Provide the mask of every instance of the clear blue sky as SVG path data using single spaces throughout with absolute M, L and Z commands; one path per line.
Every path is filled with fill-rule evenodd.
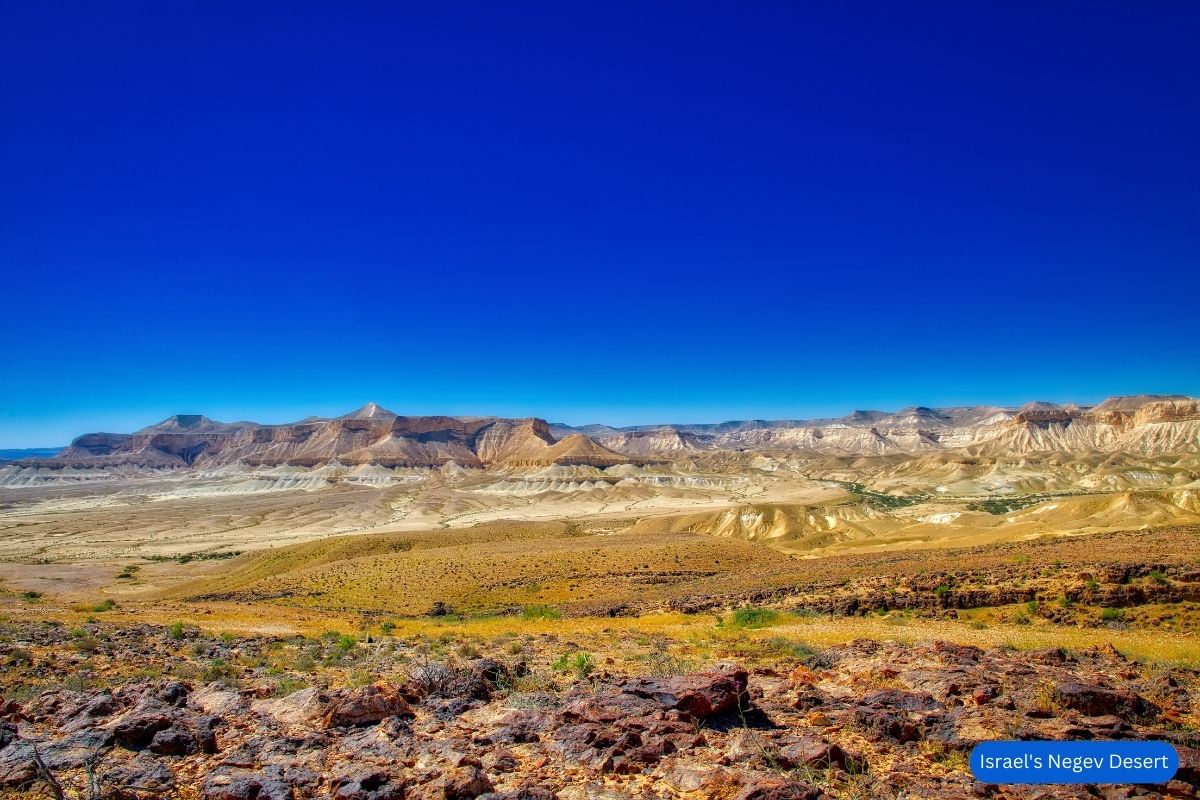
M 274 422 L 346 410 L 373 399 L 399 412 L 534 414 L 560 421 L 628 423 L 828 415 L 865 407 L 1099 399 L 1111 393 L 1200 392 L 1197 314 L 1200 280 L 1200 3 L 913 3 L 117 3 L 7 3 L 0 40 L 0 447 L 57 445 L 86 430 L 129 430 L 179 411 Z

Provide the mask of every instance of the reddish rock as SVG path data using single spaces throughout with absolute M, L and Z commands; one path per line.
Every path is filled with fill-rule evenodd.
M 1060 684 L 1055 691 L 1055 700 L 1064 707 L 1089 716 L 1113 715 L 1120 717 L 1138 717 L 1151 716 L 1159 710 L 1153 705 L 1134 692 L 1115 690 L 1071 682 Z
M 353 692 L 346 696 L 333 700 L 325 713 L 322 722 L 325 728 L 374 724 L 388 717 L 396 716 L 411 717 L 415 714 L 396 688 L 389 683 L 382 681 Z
M 117 743 L 123 747 L 133 750 L 139 750 L 148 746 L 157 733 L 171 727 L 175 720 L 171 714 L 164 710 L 162 711 L 133 711 L 128 714 L 117 723 L 113 729 L 114 737 Z
M 832 744 L 820 736 L 808 735 L 782 743 L 776 755 L 779 765 L 785 769 L 805 767 L 822 769 L 831 766 L 835 766 L 843 770 L 847 769 L 850 760 L 845 752 L 836 744 Z
M 749 709 L 748 686 L 748 675 L 746 671 L 733 665 L 712 671 L 693 675 L 659 679 L 640 678 L 629 680 L 620 685 L 623 692 L 650 699 L 666 708 L 677 710 L 694 719 L 702 719 L 719 714 Z
M 141 752 L 131 760 L 108 771 L 104 776 L 104 783 L 115 788 L 116 797 L 133 799 L 140 797 L 142 792 L 160 794 L 169 791 L 174 787 L 175 781 L 173 773 L 163 762 L 146 752 Z
M 201 800 L 294 800 L 295 796 L 291 783 L 285 779 L 282 768 L 272 766 L 262 770 L 233 769 L 221 767 L 207 775 L 201 787 Z
M 404 800 L 406 787 L 405 781 L 399 777 L 383 771 L 365 769 L 342 777 L 335 781 L 332 787 L 334 800 Z
M 1187 782 L 1200 787 L 1200 751 L 1184 745 L 1175 745 L 1179 761 L 1179 768 L 1175 777 L 1178 780 Z
M 822 796 L 822 792 L 818 788 L 806 783 L 767 778 L 752 781 L 744 787 L 734 800 L 816 800 Z
M 491 781 L 482 770 L 474 766 L 468 766 L 455 769 L 443 777 L 440 783 L 444 793 L 445 800 L 471 800 L 491 791 L 494 787 Z

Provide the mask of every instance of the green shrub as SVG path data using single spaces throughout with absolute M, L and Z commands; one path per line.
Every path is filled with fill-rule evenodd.
M 584 652 L 576 655 L 572 663 L 572 667 L 577 677 L 581 679 L 586 678 L 592 674 L 595 669 L 595 665 L 593 657 L 589 654 Z
M 591 654 L 585 652 L 573 653 L 567 652 L 551 663 L 551 668 L 560 672 L 574 672 L 578 678 L 587 678 L 595 669 L 595 663 Z
M 1104 608 L 1101 613 L 1101 620 L 1108 622 L 1113 622 L 1122 620 L 1124 617 L 1124 610 L 1120 608 Z
M 780 616 L 778 611 L 766 608 L 750 606 L 735 611 L 732 616 L 732 625 L 743 628 L 754 629 L 765 627 L 776 623 Z
M 171 639 L 178 640 L 182 639 L 184 635 L 184 628 L 183 623 L 178 621 L 171 624 L 169 628 L 169 635 Z

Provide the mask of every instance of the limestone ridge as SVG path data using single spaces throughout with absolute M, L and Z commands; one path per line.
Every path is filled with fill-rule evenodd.
M 1200 399 L 1180 395 L 1166 396 L 1144 395 L 1111 398 L 1094 407 L 1036 402 L 1013 408 L 982 406 L 943 408 L 910 407 L 896 412 L 858 411 L 837 419 L 768 421 L 734 421 L 712 424 L 639 426 L 624 428 L 590 425 L 577 428 L 552 424 L 555 436 L 575 432 L 587 433 L 600 444 L 617 452 L 647 456 L 679 454 L 697 451 L 744 451 L 846 455 L 918 454 L 947 450 L 963 450 L 974 455 L 1021 455 L 1039 452 L 1085 453 L 1094 452 L 1125 452 L 1148 456 L 1200 452 Z

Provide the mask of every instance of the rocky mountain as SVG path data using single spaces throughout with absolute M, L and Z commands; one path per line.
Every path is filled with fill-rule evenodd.
M 980 456 L 1018 456 L 1036 453 L 1125 453 L 1150 456 L 1200 453 L 1200 400 L 1189 396 L 1113 397 L 1094 407 L 1036 402 L 1013 408 L 982 406 L 944 408 L 910 407 L 895 412 L 859 411 L 837 419 L 764 421 L 758 420 L 628 427 L 552 425 L 538 418 L 400 416 L 372 402 L 339 418 L 311 417 L 292 424 L 222 423 L 200 415 L 178 415 L 133 433 L 91 433 L 79 437 L 46 464 L 81 467 L 133 466 L 152 468 L 209 467 L 232 464 L 312 466 L 336 461 L 348 465 L 376 464 L 387 467 L 439 467 L 452 462 L 461 467 L 609 466 L 653 460 L 670 461 L 709 451 L 741 451 L 844 456 L 919 455 L 953 450 Z

